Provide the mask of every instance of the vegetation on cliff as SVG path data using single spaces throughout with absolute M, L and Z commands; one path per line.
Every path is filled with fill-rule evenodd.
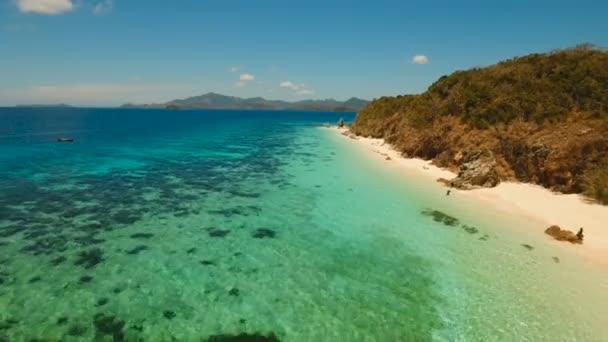
M 433 159 L 436 164 L 458 170 L 475 155 L 491 156 L 496 172 L 501 179 L 513 179 L 540 184 L 558 191 L 569 193 L 582 192 L 604 203 L 608 203 L 608 115 L 608 52 L 588 45 L 582 45 L 575 48 L 515 58 L 488 67 L 456 72 L 448 76 L 443 76 L 420 95 L 410 95 L 377 98 L 360 112 L 350 127 L 355 134 L 384 138 L 401 150 L 406 156 Z

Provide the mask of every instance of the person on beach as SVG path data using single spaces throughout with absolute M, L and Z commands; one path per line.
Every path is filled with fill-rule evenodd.
M 583 231 L 583 227 L 581 227 L 576 235 L 579 240 L 582 241 L 584 237 Z
M 446 196 L 450 196 L 451 192 L 452 191 L 448 189 L 446 193 Z

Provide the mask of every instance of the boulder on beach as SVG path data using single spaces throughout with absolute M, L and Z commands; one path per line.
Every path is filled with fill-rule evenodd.
M 472 151 L 465 154 L 463 158 L 463 162 L 460 166 L 458 176 L 451 181 L 452 186 L 461 189 L 467 190 L 482 187 L 496 187 L 500 182 L 500 178 L 496 168 L 497 166 L 496 158 L 491 151 L 485 150 L 487 151 Z
M 546 229 L 545 233 L 551 236 L 555 239 L 559 241 L 567 241 L 574 244 L 583 244 L 583 231 L 582 227 L 577 235 L 573 232 L 565 229 L 561 229 L 558 225 L 553 225 Z

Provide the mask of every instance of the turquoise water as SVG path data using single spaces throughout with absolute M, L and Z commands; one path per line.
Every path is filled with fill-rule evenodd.
M 361 154 L 348 140 L 315 124 L 354 116 L 342 113 L 51 109 L 0 109 L 0 340 L 23 341 L 37 338 L 55 341 L 198 341 L 245 333 L 285 341 L 602 341 L 608 339 L 608 274 L 533 231 L 525 218 L 514 217 L 467 199 L 447 198 L 439 186 L 385 167 Z M 74 144 L 55 144 L 57 136 L 75 137 Z

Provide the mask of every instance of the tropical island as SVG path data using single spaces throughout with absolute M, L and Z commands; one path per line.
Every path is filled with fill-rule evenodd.
M 493 187 L 505 179 L 537 184 L 562 193 L 581 193 L 603 204 L 608 204 L 608 51 L 588 45 L 581 45 L 574 48 L 559 50 L 510 59 L 488 67 L 456 72 L 440 78 L 422 94 L 377 98 L 361 111 L 349 126 L 351 133 L 368 137 L 381 138 L 391 144 L 406 157 L 432 160 L 433 164 L 456 172 L 459 176 L 449 183 L 456 188 Z
M 121 108 L 162 108 L 175 110 L 180 109 L 220 109 L 243 110 L 291 110 L 314 111 L 351 112 L 355 112 L 360 110 L 368 104 L 368 101 L 354 97 L 344 101 L 340 101 L 332 99 L 320 100 L 304 100 L 293 102 L 278 100 L 268 100 L 261 97 L 247 98 L 243 98 L 232 96 L 228 96 L 210 92 L 199 96 L 190 97 L 185 99 L 177 99 L 165 103 L 153 104 L 126 104 L 121 106 Z

